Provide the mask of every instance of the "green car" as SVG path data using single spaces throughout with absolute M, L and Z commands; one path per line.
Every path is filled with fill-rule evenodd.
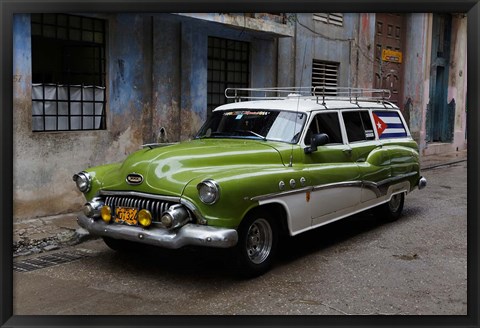
M 73 179 L 88 201 L 77 222 L 93 235 L 101 236 L 109 247 L 119 251 L 132 241 L 175 249 L 188 245 L 223 248 L 230 248 L 242 273 L 250 277 L 262 274 L 270 268 L 276 252 L 280 235 L 293 236 L 374 207 L 385 220 L 395 220 L 401 215 L 405 195 L 417 188 L 421 189 L 427 185 L 420 173 L 418 146 L 412 137 L 398 107 L 385 100 L 388 91 L 345 88 L 327 92 L 313 88 L 272 88 L 268 89 L 226 89 L 225 96 L 236 101 L 216 108 L 193 140 L 170 145 L 150 144 L 128 156 L 123 162 L 90 168 L 74 175 Z

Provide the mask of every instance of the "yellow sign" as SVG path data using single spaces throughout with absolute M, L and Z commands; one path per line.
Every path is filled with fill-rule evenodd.
M 402 63 L 402 52 L 398 51 L 391 50 L 387 49 L 383 49 L 382 54 L 382 60 L 385 61 L 398 63 Z

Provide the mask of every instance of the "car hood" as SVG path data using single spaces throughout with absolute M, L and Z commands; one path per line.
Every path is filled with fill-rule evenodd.
M 263 141 L 222 139 L 198 139 L 173 145 L 161 147 L 145 148 L 129 155 L 120 166 L 106 173 L 101 184 L 103 190 L 125 190 L 159 194 L 169 196 L 181 196 L 186 184 L 197 177 L 214 178 L 216 173 L 248 168 L 257 171 L 261 167 L 284 166 L 281 155 L 275 147 L 269 143 Z M 137 185 L 128 184 L 126 180 L 127 176 L 134 173 L 143 177 L 143 182 Z

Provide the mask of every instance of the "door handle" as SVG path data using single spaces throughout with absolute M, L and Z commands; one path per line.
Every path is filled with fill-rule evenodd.
M 342 150 L 344 154 L 348 155 L 349 157 L 352 153 L 352 149 L 350 148 L 348 149 L 344 149 Z

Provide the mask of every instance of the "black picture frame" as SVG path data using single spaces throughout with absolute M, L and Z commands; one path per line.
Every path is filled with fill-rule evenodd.
M 478 109 L 479 105 L 479 32 L 480 6 L 478 1 L 466 0 L 411 0 L 394 2 L 387 0 L 334 0 L 325 1 L 301 0 L 297 1 L 289 0 L 226 0 L 218 1 L 210 0 L 132 1 L 111 2 L 103 0 L 97 1 L 68 1 L 62 2 L 50 0 L 28 1 L 0 0 L 0 31 L 1 39 L 0 62 L 0 97 L 1 101 L 0 118 L 1 129 L 0 145 L 1 149 L 0 188 L 0 278 L 0 327 L 68 327 L 85 327 L 194 326 L 343 326 L 365 327 L 380 326 L 479 327 L 478 283 L 479 279 L 478 264 L 479 249 L 478 240 L 479 233 L 478 218 L 478 188 L 480 184 L 478 175 L 479 121 Z M 233 317 L 225 316 L 13 316 L 13 260 L 12 256 L 13 230 L 13 95 L 12 77 L 13 55 L 12 29 L 13 15 L 17 13 L 48 12 L 237 12 L 273 12 L 444 12 L 467 13 L 468 21 L 468 110 L 467 114 L 468 146 L 468 194 L 467 198 L 468 228 L 468 291 L 467 302 L 468 314 L 464 316 L 237 316 Z

